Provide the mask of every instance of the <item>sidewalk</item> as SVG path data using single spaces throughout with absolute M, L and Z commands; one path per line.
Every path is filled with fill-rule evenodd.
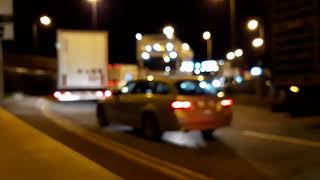
M 78 153 L 26 124 L 0 107 L 0 142 L 1 146 L 0 151 L 0 179 L 15 180 L 62 180 L 66 179 L 89 180 L 99 180 L 101 179 L 114 180 L 122 179 Z

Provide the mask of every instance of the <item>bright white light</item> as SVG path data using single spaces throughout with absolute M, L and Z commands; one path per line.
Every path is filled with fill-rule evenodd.
M 54 97 L 57 98 L 61 97 L 62 93 L 61 95 L 61 92 L 57 91 L 54 93 Z
M 232 60 L 235 59 L 236 56 L 234 52 L 229 52 L 226 56 L 226 57 L 228 60 Z
M 167 51 L 173 51 L 174 49 L 174 44 L 170 42 L 166 44 L 166 47 Z
M 97 91 L 96 94 L 97 97 L 103 97 L 104 93 L 101 91 Z
M 145 49 L 147 52 L 151 52 L 152 50 L 152 49 L 151 45 L 147 45 L 145 48 Z
M 235 79 L 235 81 L 239 84 L 241 84 L 243 82 L 243 78 L 241 76 L 237 76 Z
M 260 38 L 257 38 L 252 41 L 252 45 L 257 48 L 262 46 L 264 44 L 264 40 Z
M 171 59 L 170 58 L 168 55 L 164 55 L 164 57 L 163 58 L 165 63 L 169 63 Z
M 222 98 L 226 95 L 225 94 L 224 92 L 219 92 L 218 94 L 217 92 L 217 97 Z
M 140 41 L 140 39 L 141 41 L 143 37 L 141 33 L 137 33 L 135 36 L 136 39 Z
M 207 40 L 211 38 L 211 33 L 208 31 L 207 31 L 203 33 L 203 39 Z
M 180 71 L 183 72 L 193 72 L 194 68 L 194 63 L 191 61 L 183 61 L 181 64 Z
M 235 56 L 237 57 L 241 57 L 243 54 L 243 50 L 241 49 L 237 49 L 235 52 Z
M 141 56 L 144 60 L 149 60 L 150 58 L 150 54 L 146 52 L 143 52 Z
M 51 19 L 47 16 L 42 16 L 40 19 L 41 24 L 45 25 L 46 26 L 50 25 L 51 23 Z
M 197 75 L 199 75 L 201 73 L 200 69 L 195 69 L 194 73 Z
M 58 97 L 59 101 L 75 101 L 80 100 L 80 97 L 76 95 L 71 94 L 71 92 L 67 92 L 63 93 L 59 98 Z
M 201 76 L 198 76 L 198 81 L 204 81 L 204 79 L 205 79 L 203 75 L 199 75 Z
M 201 67 L 201 63 L 197 62 L 196 64 L 195 62 L 195 67 L 196 69 L 200 69 Z
M 155 78 L 151 75 L 148 75 L 147 78 L 148 81 L 153 81 L 154 79 Z
M 182 49 L 186 51 L 189 51 L 190 49 L 190 47 L 188 43 L 183 43 L 182 45 Z
M 205 81 L 201 81 L 199 84 L 199 87 L 203 89 L 207 88 L 207 83 Z
M 217 62 L 213 60 L 209 60 L 207 61 L 203 61 L 201 64 L 201 72 L 215 72 L 219 71 L 219 68 Z
M 251 72 L 252 76 L 258 76 L 262 75 L 262 69 L 259 67 L 253 67 L 250 72 Z
M 167 26 L 163 29 L 163 33 L 167 36 L 168 39 L 172 39 L 175 31 L 173 27 L 171 26 Z
M 170 66 L 166 66 L 165 69 L 166 72 L 170 72 L 171 71 L 171 67 Z
M 123 92 L 124 94 L 129 92 L 129 88 L 127 87 L 123 87 L 121 90 L 122 94 Z
M 219 88 L 221 86 L 221 82 L 218 80 L 213 80 L 212 82 L 212 86 L 216 88 Z
M 250 20 L 247 25 L 248 29 L 250 30 L 254 30 L 258 28 L 259 24 L 259 22 L 257 20 L 253 19 L 254 20 Z
M 176 56 L 178 56 L 176 52 L 172 51 L 174 52 L 170 52 L 169 54 L 170 58 L 174 59 L 178 57 Z
M 153 49 L 159 52 L 162 51 L 162 48 L 160 44 L 158 43 L 157 43 L 153 45 Z
M 106 90 L 108 91 L 105 91 L 104 95 L 106 96 L 104 97 L 111 97 L 112 96 L 112 92 L 110 90 Z

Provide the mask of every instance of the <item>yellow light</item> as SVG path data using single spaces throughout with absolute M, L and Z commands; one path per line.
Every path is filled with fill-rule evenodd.
M 51 19 L 47 16 L 42 16 L 40 19 L 41 24 L 46 25 L 44 26 L 49 26 L 51 23 Z
M 203 33 L 203 39 L 205 40 L 209 40 L 211 37 L 211 33 L 208 31 L 207 31 Z
M 217 95 L 217 97 L 222 98 L 226 95 L 225 94 L 224 92 L 219 92 Z
M 256 48 L 257 48 L 261 47 L 264 43 L 264 40 L 260 38 L 257 38 L 252 41 L 252 45 Z
M 148 81 L 153 81 L 154 79 L 155 78 L 151 75 L 148 75 L 147 78 Z
M 90 2 L 94 3 L 98 1 L 99 0 L 87 0 Z
M 203 75 L 199 75 L 201 76 L 198 76 L 198 81 L 204 81 L 204 79 L 205 79 Z
M 182 49 L 186 51 L 189 51 L 190 49 L 190 47 L 188 43 L 183 43 L 182 45 Z
M 298 93 L 300 91 L 299 87 L 295 86 L 291 86 L 290 89 L 290 91 L 294 93 Z
M 252 31 L 257 29 L 259 25 L 259 22 L 257 20 L 253 19 L 254 20 L 250 20 L 247 25 L 247 28 Z

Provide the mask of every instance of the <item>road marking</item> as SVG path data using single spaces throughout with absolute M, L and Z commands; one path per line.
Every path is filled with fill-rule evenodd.
M 78 126 L 71 123 L 67 120 L 55 114 L 49 110 L 48 106 L 49 102 L 42 100 L 40 108 L 45 116 L 55 123 L 64 128 L 93 143 L 103 147 L 107 149 L 128 159 L 149 167 L 155 170 L 164 174 L 172 177 L 176 179 L 180 179 L 184 180 L 188 179 L 193 180 L 197 179 L 202 180 L 213 180 L 213 179 L 205 175 L 198 173 L 186 168 L 168 162 L 155 157 L 133 148 L 124 145 L 117 142 L 104 137 L 98 135 Z
M 246 136 L 257 138 L 274 141 L 290 143 L 292 144 L 308 146 L 313 147 L 320 148 L 320 142 L 313 141 L 309 140 L 302 139 L 290 137 L 277 135 L 264 133 L 252 131 L 246 130 L 241 132 L 243 133 L 242 134 Z

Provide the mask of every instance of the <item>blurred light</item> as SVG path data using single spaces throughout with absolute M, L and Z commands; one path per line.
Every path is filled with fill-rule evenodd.
M 257 29 L 259 25 L 259 22 L 257 20 L 253 19 L 254 20 L 250 20 L 247 25 L 247 27 L 249 30 L 253 30 L 252 31 Z
M 137 33 L 135 36 L 136 39 L 140 41 L 140 39 L 141 41 L 143 37 L 141 33 Z
M 169 63 L 171 59 L 170 58 L 168 55 L 164 55 L 163 58 L 165 63 Z
M 195 69 L 194 73 L 197 75 L 199 75 L 201 73 L 200 69 Z
M 163 33 L 167 36 L 168 39 L 172 39 L 175 31 L 173 27 L 171 26 L 167 26 L 163 29 Z
M 216 79 L 217 80 L 213 80 L 212 82 L 212 86 L 216 88 L 219 88 L 221 86 L 221 82 L 220 81 Z
M 229 52 L 226 56 L 226 57 L 228 60 L 232 60 L 236 58 L 234 57 L 236 57 L 234 52 Z
M 186 51 L 189 51 L 190 49 L 190 47 L 188 43 L 183 43 L 182 45 L 182 49 Z
M 170 52 L 169 54 L 170 58 L 174 59 L 177 58 L 178 54 L 177 53 L 173 51 L 174 52 Z
M 235 56 L 237 57 L 241 57 L 243 54 L 243 50 L 241 49 L 237 49 L 235 52 Z
M 121 90 L 122 93 L 128 93 L 129 92 L 129 88 L 127 87 L 123 87 Z
M 221 101 L 221 105 L 224 107 L 229 107 L 233 105 L 233 100 L 231 99 L 225 99 Z
M 225 93 L 223 92 L 219 92 L 218 94 L 217 92 L 217 97 L 221 98 L 225 96 Z
M 57 91 L 54 93 L 54 97 L 58 99 L 59 98 L 60 98 L 62 94 L 60 93 L 62 92 Z
M 166 44 L 166 47 L 167 51 L 173 51 L 174 49 L 174 44 L 170 42 Z
M 145 45 L 145 49 L 147 52 L 151 52 L 152 50 L 152 49 L 151 45 L 147 45 L 146 47 Z
M 252 45 L 257 48 L 262 46 L 264 44 L 264 40 L 260 38 L 257 38 L 252 41 Z
M 271 85 L 271 81 L 269 80 L 266 81 L 266 86 L 270 87 Z
M 203 33 L 203 39 L 205 40 L 209 40 L 211 37 L 211 33 L 208 31 L 207 31 Z
M 203 61 L 201 64 L 201 72 L 215 72 L 219 71 L 219 68 L 217 62 L 213 60 L 209 60 L 207 61 Z
M 199 87 L 203 89 L 207 88 L 207 83 L 205 81 L 201 81 L 199 84 Z
M 300 90 L 300 88 L 296 86 L 291 86 L 290 89 L 290 91 L 294 93 L 298 93 Z
M 195 62 L 195 68 L 200 69 L 201 67 L 201 63 L 197 62 L 196 64 Z
M 175 109 L 186 109 L 190 108 L 192 104 L 190 103 L 192 102 L 186 101 L 175 101 L 171 103 L 171 107 Z
M 68 91 L 63 94 L 67 96 L 72 96 L 71 92 Z
M 170 72 L 171 71 L 171 67 L 170 66 L 166 66 L 165 69 L 166 72 Z
M 88 1 L 93 3 L 99 1 L 97 0 L 88 0 Z
M 194 63 L 191 61 L 183 61 L 181 64 L 180 71 L 183 72 L 193 72 L 194 68 Z
M 235 79 L 235 81 L 239 84 L 241 84 L 243 82 L 243 78 L 241 76 L 237 76 Z
M 51 19 L 47 16 L 42 16 L 40 19 L 41 24 L 46 25 L 44 26 L 49 26 L 51 23 Z
M 203 75 L 199 75 L 201 76 L 198 76 L 197 80 L 198 78 L 198 81 L 204 81 L 204 79 L 205 79 Z
M 144 60 L 146 60 L 150 59 L 150 54 L 146 52 L 143 52 L 141 56 Z
M 110 90 L 106 90 L 104 93 L 105 97 L 111 97 L 112 96 L 112 92 Z
M 99 97 L 103 97 L 104 93 L 101 91 L 96 91 L 96 96 Z
M 223 60 L 219 60 L 219 65 L 222 65 L 220 66 L 224 65 L 224 61 Z
M 148 81 L 153 81 L 154 79 L 155 78 L 151 75 L 148 75 L 147 78 Z
M 153 49 L 159 52 L 162 51 L 162 48 L 160 44 L 158 43 L 157 43 L 153 45 Z
M 262 75 L 262 69 L 259 67 L 254 67 L 250 70 L 252 71 L 250 71 L 252 76 L 258 76 Z

